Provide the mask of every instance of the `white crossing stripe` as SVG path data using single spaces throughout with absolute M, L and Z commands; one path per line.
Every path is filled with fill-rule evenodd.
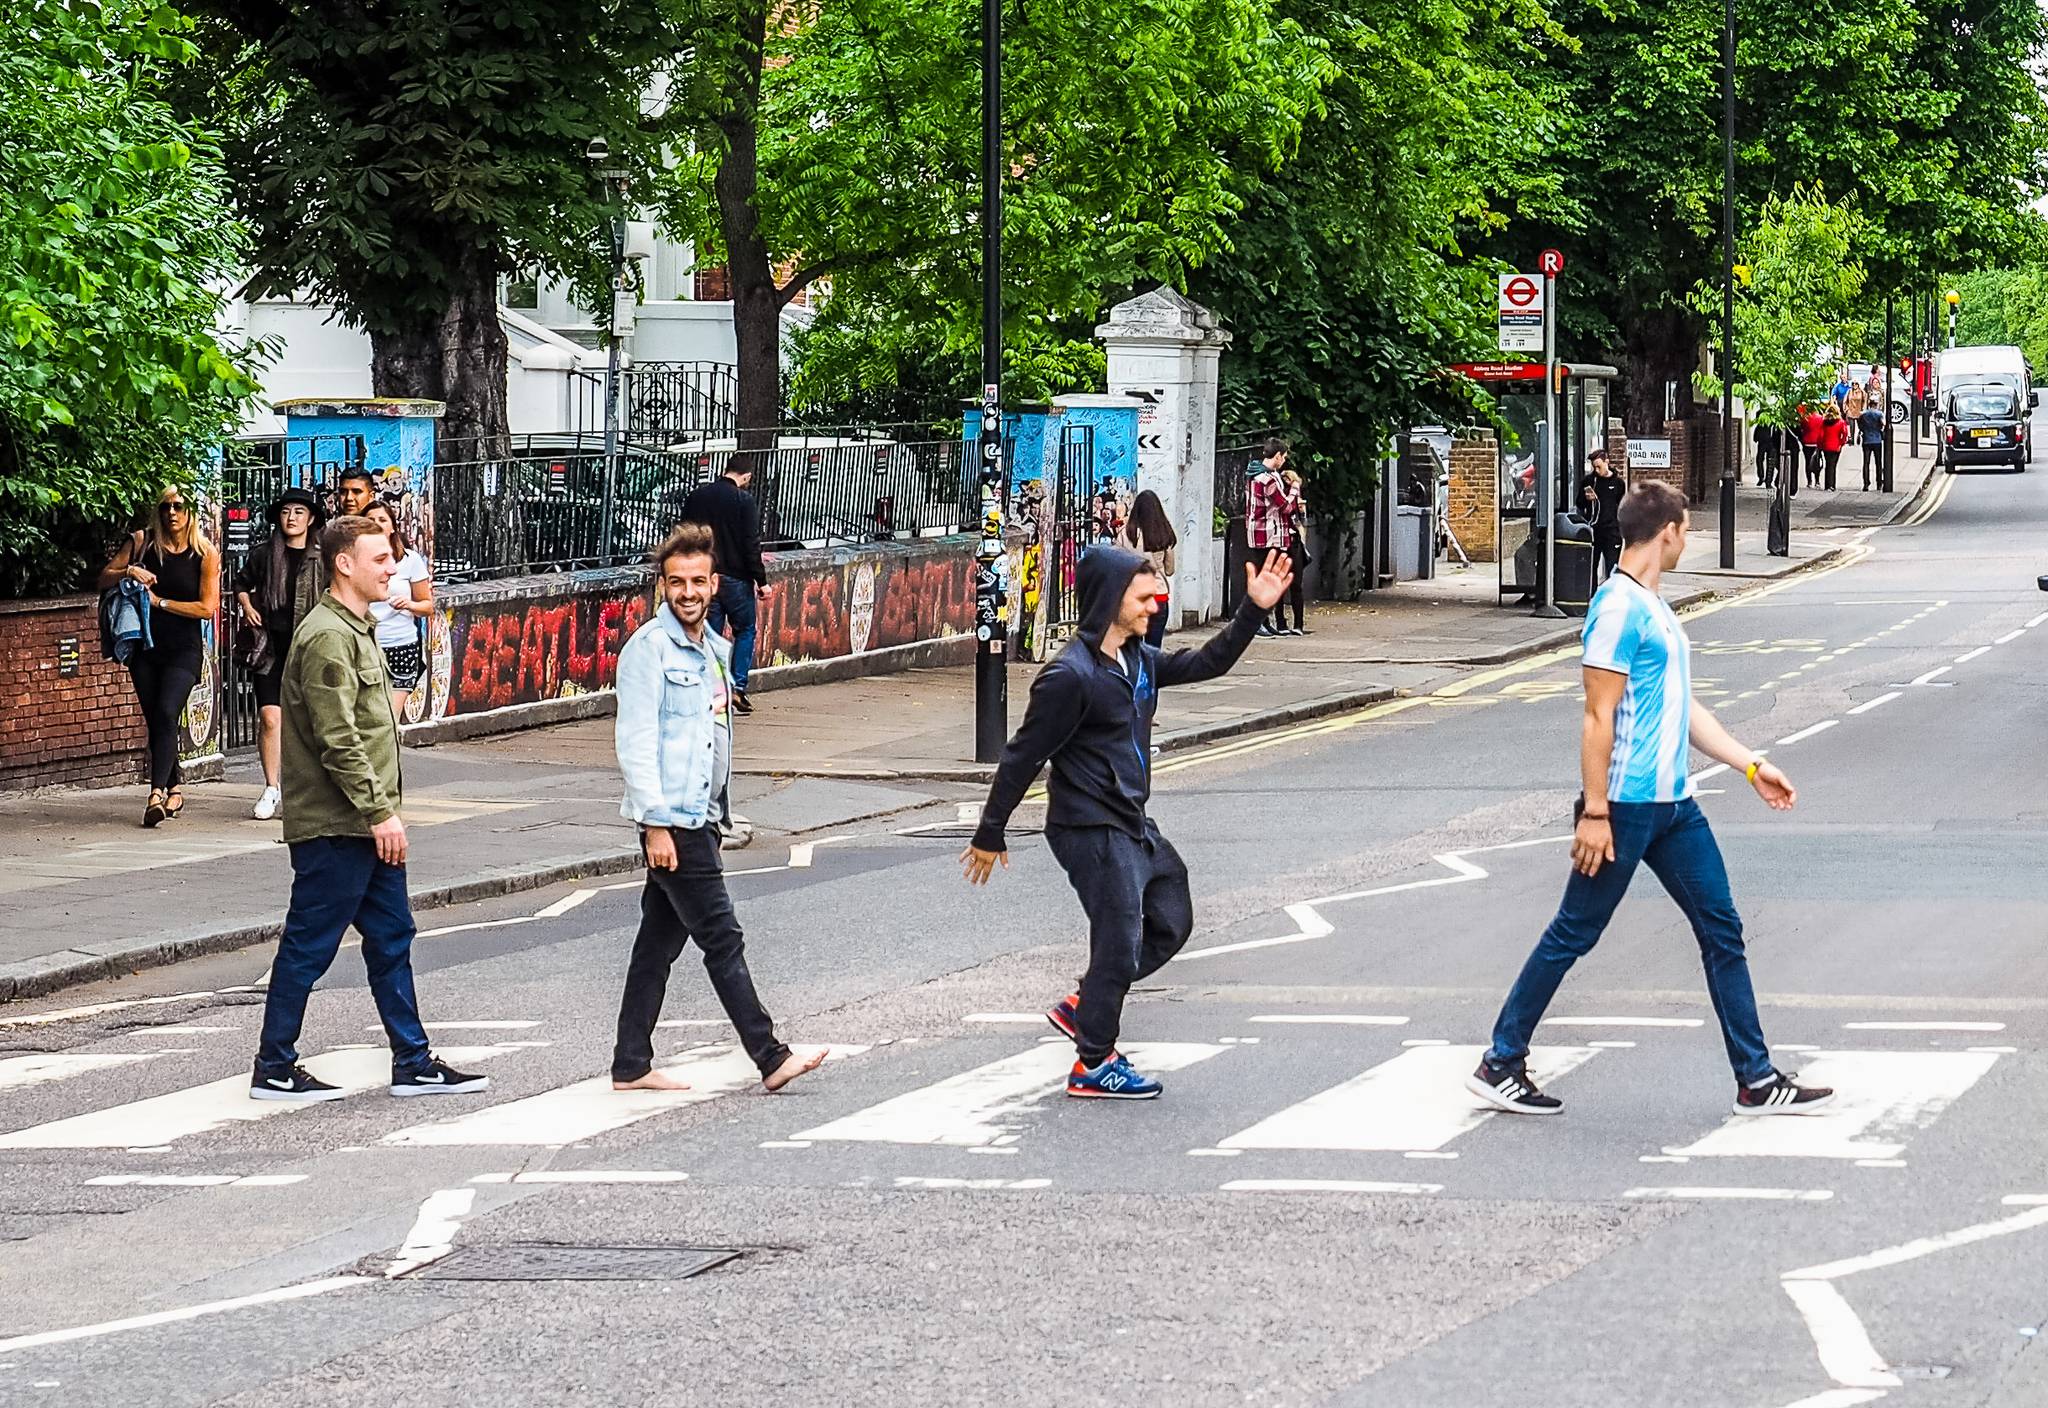
M 249 1074 L 243 1074 L 36 1126 L 0 1136 L 0 1149 L 102 1148 L 162 1147 L 184 1138 L 236 1123 L 263 1120 L 306 1106 L 287 1102 L 251 1100 Z M 313 1076 L 353 1094 L 390 1083 L 391 1059 L 388 1049 L 360 1048 L 328 1052 L 301 1063 Z M 504 1047 L 453 1048 L 437 1053 L 456 1067 L 502 1053 Z
M 560 1146 L 580 1142 L 663 1113 L 759 1085 L 761 1074 L 742 1050 L 724 1045 L 698 1048 L 658 1064 L 659 1069 L 689 1084 L 685 1091 L 615 1091 L 608 1074 L 519 1099 L 396 1131 L 380 1142 L 392 1146 Z M 827 1048 L 827 1061 L 859 1054 L 866 1046 L 838 1046 Z
M 1486 1050 L 1485 1046 L 1409 1047 L 1398 1056 L 1289 1107 L 1220 1142 L 1219 1148 L 1384 1151 L 1434 1151 L 1483 1123 L 1494 1111 L 1464 1089 L 1463 1078 L 1475 1068 Z M 1527 1064 L 1536 1084 L 1544 1086 L 1599 1054 L 1594 1047 L 1533 1047 Z
M 790 1136 L 803 1141 L 844 1140 L 961 1147 L 989 1146 L 1026 1128 L 1019 1120 L 1035 1104 L 1060 1090 L 1074 1059 L 1071 1048 L 1063 1044 L 1038 1046 L 892 1098 L 842 1118 Z M 1134 1066 L 1147 1074 L 1176 1072 L 1231 1048 L 1215 1043 L 1142 1043 L 1121 1048 Z
M 161 1052 L 131 1054 L 61 1053 L 40 1053 L 0 1059 L 0 1090 L 10 1090 L 60 1080 L 87 1073 L 152 1060 Z
M 1897 1158 L 1905 1149 L 1905 1138 L 1928 1125 L 1981 1078 L 1999 1058 L 1993 1053 L 1941 1051 L 1839 1051 L 1822 1053 L 1801 1067 L 1800 1083 L 1835 1087 L 1834 1101 L 1812 1114 L 1795 1116 L 1730 1116 L 1720 1127 L 1691 1145 L 1666 1149 L 1667 1153 L 1686 1156 L 1831 1158 L 1852 1160 Z
M 1220 1185 L 1220 1191 L 1243 1192 L 1340 1192 L 1406 1195 L 1424 1195 L 1443 1191 L 1441 1184 L 1348 1180 L 1300 1179 L 1246 1179 L 1230 1181 Z

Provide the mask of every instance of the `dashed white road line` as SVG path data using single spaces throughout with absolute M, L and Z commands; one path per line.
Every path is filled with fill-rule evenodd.
M 1840 721 L 1835 719 L 1828 719 L 1808 727 L 1778 740 L 1777 746 L 1784 746 L 1803 741 L 1837 726 Z
M 1409 1023 L 1410 1017 L 1360 1014 L 1275 1014 L 1251 1016 L 1245 1020 L 1252 1023 L 1310 1025 L 1402 1026 Z
M 1986 645 L 1970 650 L 1955 658 L 1954 664 L 1963 664 L 1975 659 L 1989 652 L 1993 647 Z
M 1866 702 L 1847 711 L 1850 716 L 1858 716 L 1871 711 L 1901 697 L 1901 691 L 1891 691 Z
M 372 1284 L 379 1278 L 343 1275 L 249 1295 L 94 1324 L 19 1336 L 0 1341 L 0 1353 L 8 1353 L 200 1318 L 248 1307 L 313 1297 L 356 1286 Z
M 1704 1019 L 1684 1018 L 1621 1016 L 1569 1016 L 1543 1018 L 1543 1025 L 1586 1027 L 1651 1027 L 1696 1028 L 1702 1026 Z
M 2021 636 L 2024 631 L 2024 627 L 2009 632 L 1997 638 L 1993 644 L 2000 645 L 2007 644 Z
M 1288 1179 L 1246 1179 L 1227 1182 L 1221 1185 L 1221 1191 L 1240 1192 L 1340 1192 L 1409 1195 L 1423 1195 L 1442 1192 L 1443 1184 L 1356 1180 Z
M 1954 667 L 1950 665 L 1943 665 L 1922 674 L 1909 681 L 1909 685 L 1918 686 L 1926 685 L 1941 675 L 1948 673 Z
M 2048 612 L 2044 612 L 2033 617 L 2026 622 L 2022 629 L 2033 629 L 2048 620 Z
M 1625 1199 L 1686 1201 L 1703 1200 L 1751 1200 L 1805 1202 L 1821 1202 L 1831 1200 L 1834 1195 L 1832 1190 L 1701 1185 L 1697 1186 L 1662 1186 L 1638 1187 L 1625 1190 L 1622 1195 Z
M 1843 1024 L 1845 1030 L 1883 1031 L 1909 1031 L 1996 1032 L 2005 1030 L 2006 1024 L 2001 1022 L 1955 1021 L 1851 1021 Z
M 514 1173 L 496 1172 L 477 1175 L 469 1180 L 472 1184 L 565 1185 L 614 1185 L 669 1184 L 687 1181 L 687 1173 L 671 1170 L 537 1170 Z

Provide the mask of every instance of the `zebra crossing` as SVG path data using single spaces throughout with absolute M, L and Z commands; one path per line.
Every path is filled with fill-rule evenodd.
M 347 1140 L 384 1150 L 486 1151 L 608 1148 L 602 1141 L 636 1127 L 659 1141 L 662 1117 L 720 1100 L 733 1117 L 661 1145 L 666 1159 L 709 1174 L 800 1181 L 873 1166 L 900 1187 L 1014 1188 L 1042 1180 L 963 1176 L 960 1162 L 910 1168 L 904 1161 L 960 1153 L 1036 1158 L 1052 1166 L 1062 1157 L 1110 1138 L 1119 1157 L 1156 1159 L 1211 1189 L 1416 1188 L 1457 1194 L 1479 1169 L 1550 1146 L 1502 1131 L 1525 1124 L 1480 1104 L 1460 1081 L 1481 1057 L 1480 1045 L 1401 1036 L 1413 1028 L 1389 1018 L 1261 1024 L 1257 1017 L 1215 1022 L 1262 1035 L 1143 1041 L 1124 1048 L 1141 1069 L 1172 1077 L 1167 1101 L 1138 1109 L 1078 1108 L 1060 1095 L 1072 1048 L 1055 1038 L 964 1024 L 956 1035 L 827 1046 L 827 1067 L 798 1097 L 734 1103 L 759 1085 L 753 1064 L 730 1042 L 696 1040 L 660 1063 L 690 1088 L 679 1091 L 613 1091 L 607 1074 L 538 1089 L 517 1079 L 518 1063 L 550 1045 L 546 1040 L 495 1040 L 445 1049 L 453 1064 L 480 1064 L 500 1078 L 482 1095 L 383 1117 L 398 1128 L 347 1127 Z M 1626 1183 L 1639 1181 L 1633 1164 L 1691 1164 L 1681 1182 L 1697 1189 L 1724 1170 L 1752 1182 L 1759 1166 L 1799 1169 L 1799 1179 L 1847 1162 L 1860 1167 L 1905 1167 L 1912 1145 L 1970 1097 L 2002 1062 L 2023 1058 L 2016 1047 L 1932 1045 L 1924 1029 L 1870 1030 L 1883 1024 L 1835 1023 L 1851 1049 L 1798 1048 L 1807 1079 L 1838 1088 L 1828 1111 L 1800 1118 L 1749 1118 L 1692 1099 L 1683 1110 L 1650 1104 L 1656 1077 L 1650 1064 L 1657 1042 L 1692 1041 L 1653 1056 L 1694 1067 L 1701 1052 L 1689 1019 L 1636 1018 L 1635 1040 L 1574 1040 L 1582 1032 L 1621 1024 L 1560 1021 L 1562 1041 L 1538 1044 L 1531 1053 L 1532 1074 L 1571 1106 L 1598 1110 L 1611 1100 L 1644 1103 L 1642 1134 L 1606 1149 Z M 163 1075 L 203 1061 L 217 1071 L 222 1050 L 192 1046 L 0 1056 L 0 1166 L 11 1156 L 59 1151 L 105 1156 L 90 1172 L 101 1179 L 176 1187 L 133 1178 L 135 1153 L 201 1154 L 249 1126 L 290 1118 L 295 1137 L 328 1117 L 324 1112 L 372 1108 L 354 1097 L 382 1091 L 390 1058 L 381 1045 L 345 1045 L 308 1057 L 306 1066 L 351 1099 L 317 1107 L 251 1101 L 244 1071 L 160 1090 Z M 31 1094 L 54 1104 L 75 1085 L 90 1107 L 26 1123 L 21 1115 Z M 546 1023 L 477 1020 L 449 1025 L 476 1034 L 527 1036 Z M 1444 1172 L 1425 1185 L 1381 1176 L 1409 1166 L 1398 1160 L 1440 1160 Z M 1214 1179 L 1191 1159 L 1241 1159 L 1229 1169 L 1272 1176 Z M 123 1099 L 145 1071 L 157 1092 Z M 1176 1014 L 1182 1030 L 1202 1025 L 1200 1014 Z

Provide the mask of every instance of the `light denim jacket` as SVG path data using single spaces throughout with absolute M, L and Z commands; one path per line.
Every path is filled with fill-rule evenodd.
M 713 776 L 716 751 L 709 697 L 729 671 L 730 642 L 707 629 L 702 643 L 693 642 L 665 602 L 624 646 L 617 663 L 615 749 L 624 782 L 621 815 L 643 826 L 703 827 L 715 801 L 725 795 L 730 781 L 730 757 L 722 776 Z

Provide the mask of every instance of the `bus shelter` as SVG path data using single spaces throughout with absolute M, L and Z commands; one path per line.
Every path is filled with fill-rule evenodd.
M 1558 422 L 1554 513 L 1579 513 L 1590 453 L 1606 446 L 1612 384 L 1619 374 L 1614 366 L 1557 363 L 1556 399 L 1546 394 L 1544 363 L 1536 362 L 1455 363 L 1450 369 L 1479 383 L 1494 399 L 1502 426 L 1496 495 L 1499 593 L 1521 599 L 1541 599 L 1544 530 L 1538 516 L 1542 468 L 1551 445 L 1553 406 Z

